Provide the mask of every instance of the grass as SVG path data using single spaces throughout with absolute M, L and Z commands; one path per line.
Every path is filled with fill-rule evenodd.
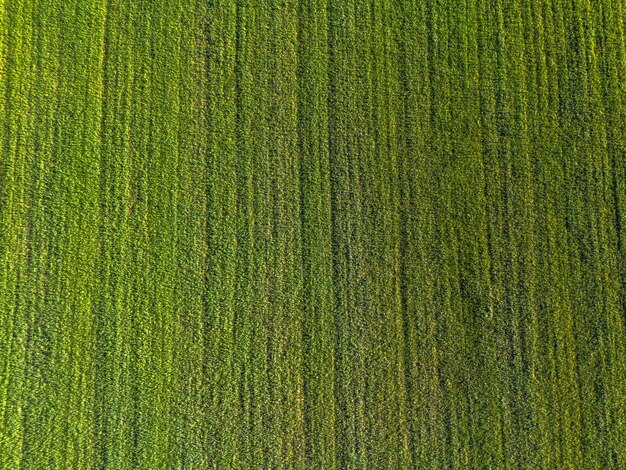
M 622 0 L 326 0 L 240 1 L 0 0 L 0 468 L 17 469 L 321 468 L 325 469 L 476 468 L 618 469 L 626 467 L 626 227 L 626 3 Z

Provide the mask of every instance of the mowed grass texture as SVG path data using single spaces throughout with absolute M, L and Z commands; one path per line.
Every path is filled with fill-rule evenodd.
M 433 469 L 626 469 L 626 0 L 0 0 L 0 469 Z

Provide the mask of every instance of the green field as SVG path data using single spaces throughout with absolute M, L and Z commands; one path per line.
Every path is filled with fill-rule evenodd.
M 0 470 L 141 469 L 626 469 L 626 0 L 0 0 Z

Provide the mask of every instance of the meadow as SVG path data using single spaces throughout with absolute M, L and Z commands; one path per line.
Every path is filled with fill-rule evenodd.
M 626 0 L 0 0 L 0 469 L 132 469 L 620 469 L 626 463 Z

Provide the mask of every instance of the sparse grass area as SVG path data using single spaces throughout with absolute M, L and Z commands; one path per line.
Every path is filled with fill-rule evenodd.
M 626 467 L 626 0 L 0 0 L 0 469 L 254 469 L 259 468 L 344 469 L 617 469 Z

